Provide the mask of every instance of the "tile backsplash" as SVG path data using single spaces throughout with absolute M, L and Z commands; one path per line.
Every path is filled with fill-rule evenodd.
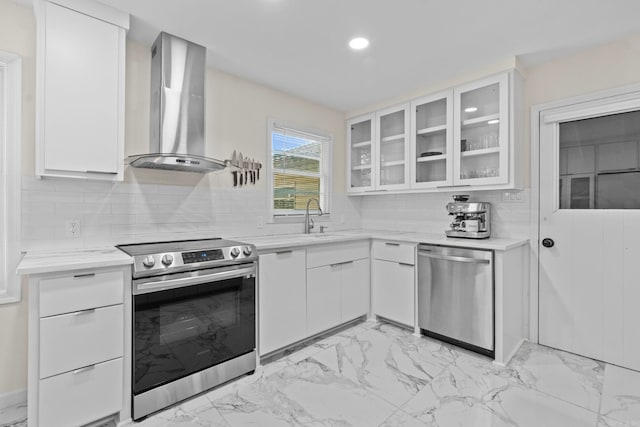
M 245 236 L 302 233 L 302 220 L 292 223 L 268 223 L 266 191 L 249 188 L 214 188 L 199 186 L 152 184 L 143 184 L 132 182 L 116 183 L 46 179 L 22 177 L 22 251 L 107 246 L 124 243 L 215 237 L 219 236 L 232 238 Z M 360 228 L 359 199 L 337 194 L 332 199 L 331 215 L 315 222 L 330 226 L 330 230 Z M 72 220 L 80 220 L 80 237 L 72 237 L 67 234 L 66 223 Z M 264 221 L 265 225 L 259 224 L 259 216 Z
M 449 227 L 452 218 L 447 215 L 445 207 L 447 203 L 452 201 L 452 195 L 457 193 L 428 193 L 384 195 L 368 196 L 364 197 L 361 208 L 361 222 L 363 228 L 424 232 L 442 232 Z M 464 192 L 470 195 L 470 201 L 489 202 L 492 206 L 492 237 L 529 237 L 530 199 L 530 190 L 526 189 L 518 192 L 522 200 L 506 202 L 502 201 L 502 191 L 486 191 Z
M 268 223 L 267 192 L 250 188 L 224 188 L 187 185 L 144 184 L 133 182 L 116 183 L 46 179 L 22 177 L 22 251 L 34 250 L 94 247 L 136 242 L 216 237 L 240 238 L 244 236 L 302 233 L 302 222 Z M 408 231 L 443 232 L 451 221 L 444 210 L 453 193 L 420 193 L 406 194 L 348 197 L 343 194 L 333 194 L 331 215 L 315 222 L 329 226 L 329 231 L 360 228 Z M 503 203 L 501 191 L 470 192 L 472 200 L 492 202 L 492 235 L 502 237 L 529 237 L 529 189 L 521 191 L 522 201 Z M 71 220 L 80 220 L 80 237 L 68 236 L 66 225 Z M 260 225 L 260 216 L 265 223 Z

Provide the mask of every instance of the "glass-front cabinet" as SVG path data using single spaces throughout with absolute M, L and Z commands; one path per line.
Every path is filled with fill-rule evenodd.
M 453 185 L 475 185 L 506 184 L 509 179 L 509 85 L 508 73 L 499 75 L 454 88 L 454 150 L 456 154 L 454 158 L 454 174 Z
M 522 136 L 522 110 L 519 104 L 522 86 L 519 74 L 515 70 L 502 73 L 413 100 L 410 104 L 400 105 L 347 121 L 348 145 L 348 193 L 377 192 L 387 190 L 451 191 L 460 186 L 471 186 L 479 189 L 494 189 L 517 188 L 522 183 L 516 162 L 522 162 L 515 139 Z
M 347 142 L 348 150 L 347 167 L 348 191 L 354 193 L 373 190 L 375 183 L 373 175 L 375 152 L 375 114 L 370 114 L 352 119 L 347 122 Z
M 434 188 L 450 184 L 453 179 L 453 137 L 452 132 L 453 110 L 453 95 L 451 90 L 421 98 L 411 103 L 412 120 L 411 125 L 411 188 Z
M 376 139 L 378 150 L 375 165 L 376 189 L 399 189 L 408 188 L 409 178 L 409 166 L 408 162 L 409 146 L 409 103 L 380 111 L 376 114 Z

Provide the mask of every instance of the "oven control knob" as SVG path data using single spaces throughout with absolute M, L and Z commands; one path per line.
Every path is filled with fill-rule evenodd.
M 163 265 L 168 266 L 169 266 L 173 263 L 174 259 L 173 255 L 167 254 L 163 256 L 161 261 Z
M 143 261 L 143 265 L 148 268 L 150 268 L 154 266 L 155 264 L 155 260 L 153 256 L 152 255 L 148 255 L 150 256 L 145 257 Z
M 243 249 L 243 253 L 245 256 L 249 256 L 252 252 L 252 248 L 249 246 L 245 246 Z
M 230 253 L 232 258 L 236 258 L 238 257 L 240 253 L 240 249 L 236 247 L 235 247 L 231 249 Z

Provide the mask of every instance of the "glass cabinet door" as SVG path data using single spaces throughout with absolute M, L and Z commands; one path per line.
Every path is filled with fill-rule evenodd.
M 374 148 L 374 132 L 375 114 L 368 115 L 353 119 L 347 122 L 347 132 L 349 152 L 348 167 L 348 192 L 360 192 L 374 188 L 373 172 L 374 158 L 375 153 Z
M 454 184 L 466 184 L 479 185 L 507 183 L 508 179 L 509 122 L 508 101 L 508 76 L 504 74 L 457 88 L 454 92 L 457 107 L 455 111 L 456 137 L 454 141 L 456 154 Z
M 411 187 L 416 188 L 431 188 L 452 183 L 453 174 L 452 145 L 453 140 L 452 135 L 453 99 L 452 90 L 435 95 L 422 98 L 412 102 L 411 111 L 413 115 L 411 137 Z
M 378 149 L 376 163 L 376 168 L 375 172 L 377 177 L 376 188 L 381 189 L 396 189 L 408 187 L 409 177 L 409 166 L 407 162 L 408 155 L 409 110 L 409 104 L 381 111 L 377 115 L 377 145 Z

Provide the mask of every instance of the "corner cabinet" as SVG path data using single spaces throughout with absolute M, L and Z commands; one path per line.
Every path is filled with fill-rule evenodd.
M 375 138 L 375 114 L 370 114 L 352 119 L 347 122 L 347 180 L 348 192 L 353 193 L 360 193 L 374 190 L 375 186 L 373 167 L 375 163 L 376 153 L 374 142 Z
M 126 33 L 129 26 L 129 15 L 97 2 L 89 1 L 58 0 L 54 1 L 36 0 L 34 6 L 37 22 L 36 82 L 36 174 L 40 176 L 52 176 L 116 181 L 123 179 L 124 156 L 125 65 Z
M 348 148 L 347 159 L 348 193 L 354 193 L 405 189 L 409 187 L 410 171 L 409 159 L 410 147 L 410 132 L 409 103 L 400 106 L 389 108 L 376 113 L 358 117 L 347 122 L 347 134 Z
M 518 171 L 522 162 L 521 152 L 522 112 L 521 102 L 522 79 L 516 69 L 505 72 L 416 99 L 410 105 L 383 110 L 365 117 L 376 117 L 376 138 L 372 138 L 372 162 L 375 166 L 370 188 L 356 188 L 353 184 L 347 189 L 349 193 L 375 193 L 385 190 L 408 192 L 416 190 L 425 191 L 451 191 L 458 187 L 470 187 L 475 190 L 519 188 L 522 184 Z

